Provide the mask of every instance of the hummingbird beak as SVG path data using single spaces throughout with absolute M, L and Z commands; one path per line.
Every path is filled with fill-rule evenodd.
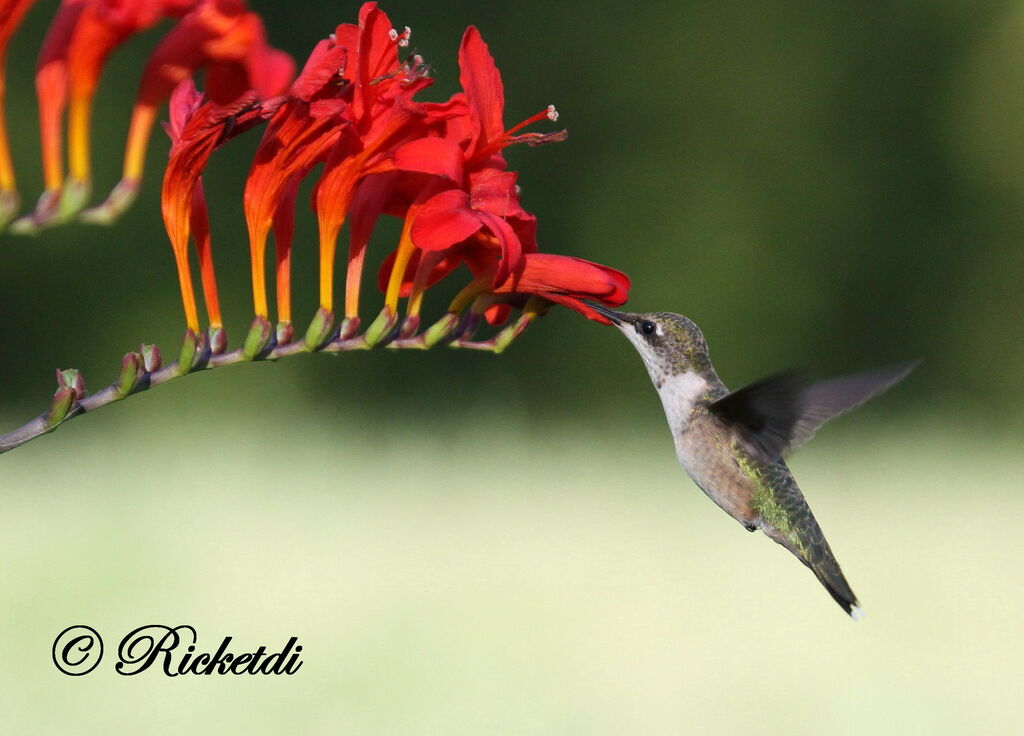
M 632 323 L 633 319 L 633 315 L 626 313 L 613 310 L 601 304 L 597 303 L 587 302 L 592 309 L 610 320 L 616 326 L 620 326 L 624 324 Z

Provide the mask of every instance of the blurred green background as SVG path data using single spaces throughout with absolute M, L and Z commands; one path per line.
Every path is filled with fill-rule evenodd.
M 920 356 L 926 360 L 906 384 L 823 433 L 791 463 L 869 616 L 851 625 L 805 569 L 762 536 L 747 535 L 706 500 L 677 467 L 660 406 L 637 357 L 616 332 L 556 309 L 501 357 L 448 350 L 302 357 L 196 375 L 78 421 L 0 459 L 0 605 L 7 627 L 0 639 L 0 707 L 13 732 L 117 733 L 141 722 L 151 734 L 216 723 L 221 731 L 337 733 L 912 733 L 1008 731 L 1024 681 L 1022 564 L 1024 397 L 1024 3 L 957 0 L 889 3 L 523 2 L 512 4 L 387 2 L 383 6 L 433 66 L 438 82 L 423 98 L 442 99 L 457 87 L 456 47 L 465 25 L 479 25 L 504 75 L 508 125 L 554 102 L 570 135 L 562 145 L 508 151 L 528 208 L 539 216 L 541 248 L 618 266 L 634 279 L 630 308 L 681 311 L 704 327 L 719 374 L 733 386 L 797 364 L 823 376 Z M 122 353 L 147 340 L 172 353 L 183 328 L 173 266 L 159 214 L 159 182 L 168 144 L 155 136 L 141 200 L 113 229 L 69 225 L 31 238 L 0 235 L 2 421 L 12 428 L 45 408 L 56 367 L 78 367 L 94 390 L 113 379 Z M 119 678 L 109 651 L 124 632 L 149 622 L 193 624 L 211 647 L 227 634 L 253 646 L 301 637 L 305 668 L 288 680 Z M 248 258 L 240 192 L 259 135 L 249 134 L 218 152 L 205 178 L 228 332 L 239 338 L 249 318 Z M 41 187 L 31 70 L 55 1 L 40 0 L 9 49 L 7 111 L 22 196 L 31 204 Z M 133 39 L 111 57 L 94 116 L 97 190 L 115 183 L 137 75 L 162 28 Z M 255 1 L 275 43 L 300 59 L 339 22 L 355 20 L 357 3 Z M 66 678 L 48 660 L 53 636 L 71 623 L 90 623 L 108 638 L 108 660 L 88 678 Z M 296 242 L 296 315 L 315 309 L 314 219 L 302 206 Z M 378 262 L 398 234 L 389 222 L 374 245 Z

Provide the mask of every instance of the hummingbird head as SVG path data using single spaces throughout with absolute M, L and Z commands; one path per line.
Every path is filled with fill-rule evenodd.
M 709 372 L 711 368 L 706 341 L 701 331 L 693 321 L 682 315 L 667 312 L 637 313 L 619 312 L 598 304 L 590 304 L 596 311 L 609 319 L 636 348 L 644 362 L 653 381 L 659 388 L 667 377 L 690 372 L 701 374 Z

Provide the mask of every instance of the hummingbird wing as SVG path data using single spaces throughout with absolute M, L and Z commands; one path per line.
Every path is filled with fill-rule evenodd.
M 800 372 L 791 371 L 761 380 L 734 391 L 708 405 L 708 409 L 734 431 L 739 442 L 752 456 L 763 462 L 775 462 L 787 452 L 800 446 L 812 437 L 820 426 L 832 418 L 859 406 L 904 378 L 918 363 L 912 362 L 873 371 L 834 378 L 808 385 L 802 380 Z
M 881 369 L 829 379 L 811 385 L 805 389 L 801 395 L 802 408 L 800 418 L 794 428 L 788 450 L 796 449 L 810 439 L 821 425 L 837 416 L 860 406 L 872 398 L 882 393 L 906 377 L 921 361 L 912 361 Z

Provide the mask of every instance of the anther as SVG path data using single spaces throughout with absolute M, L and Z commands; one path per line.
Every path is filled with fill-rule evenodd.
M 547 107 L 547 118 L 553 122 L 557 121 L 560 115 L 553 104 Z

